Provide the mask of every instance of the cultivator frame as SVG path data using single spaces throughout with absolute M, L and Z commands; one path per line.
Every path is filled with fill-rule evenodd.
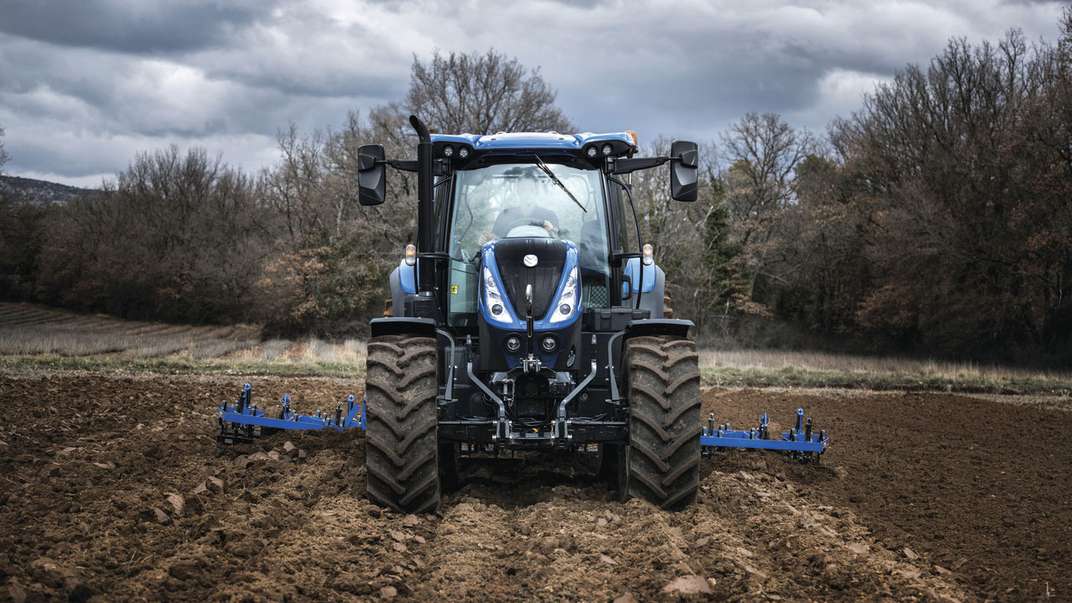
M 702 429 L 700 441 L 704 455 L 709 456 L 714 451 L 727 448 L 765 450 L 781 452 L 803 462 L 818 461 L 829 445 L 829 437 L 824 429 L 814 434 L 812 417 L 805 417 L 804 408 L 797 408 L 795 415 L 795 426 L 772 439 L 769 427 L 769 418 L 766 412 L 760 416 L 759 425 L 745 430 L 733 430 L 728 422 L 716 426 L 714 413 L 708 416 L 707 423 Z
M 344 401 L 337 404 L 333 414 L 325 414 L 319 408 L 314 415 L 304 415 L 292 410 L 290 395 L 286 393 L 280 399 L 280 411 L 276 417 L 269 416 L 252 401 L 252 384 L 245 383 L 241 394 L 233 404 L 224 401 L 218 409 L 218 421 L 220 429 L 217 441 L 222 444 L 232 444 L 238 442 L 248 442 L 261 435 L 266 435 L 277 430 L 298 430 L 318 431 L 322 430 L 343 431 L 354 429 L 365 430 L 367 422 L 365 399 L 357 402 L 354 394 L 349 394 Z
M 290 394 L 283 394 L 280 400 L 280 411 L 276 417 L 271 417 L 252 401 L 252 385 L 246 382 L 238 399 L 232 404 L 224 400 L 218 409 L 219 444 L 230 444 L 249 441 L 277 430 L 342 431 L 357 429 L 363 431 L 367 428 L 366 400 L 357 401 L 354 394 L 350 394 L 336 406 L 334 414 L 325 414 L 319 409 L 313 415 L 303 415 L 292 409 Z M 758 426 L 746 430 L 733 430 L 728 422 L 716 426 L 714 413 L 710 415 L 699 437 L 703 455 L 708 457 L 714 450 L 735 448 L 782 452 L 797 460 L 817 462 L 829 445 L 829 436 L 825 430 L 814 433 L 812 417 L 805 417 L 804 408 L 797 408 L 795 427 L 771 439 L 768 414 L 761 414 Z

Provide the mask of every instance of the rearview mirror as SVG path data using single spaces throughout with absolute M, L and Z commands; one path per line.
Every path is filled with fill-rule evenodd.
M 362 145 L 358 151 L 358 169 L 359 201 L 362 206 L 372 206 L 381 204 L 385 201 L 386 189 L 386 177 L 385 151 L 383 145 Z
M 697 198 L 698 166 L 698 146 L 695 142 L 683 141 L 674 141 L 671 147 L 671 195 L 674 200 L 686 202 L 694 202 Z

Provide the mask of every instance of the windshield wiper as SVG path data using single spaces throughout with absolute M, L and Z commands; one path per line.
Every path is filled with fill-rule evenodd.
M 538 155 L 534 155 L 538 167 L 560 188 L 564 191 L 583 212 L 587 213 L 586 209 L 566 186 L 543 161 Z

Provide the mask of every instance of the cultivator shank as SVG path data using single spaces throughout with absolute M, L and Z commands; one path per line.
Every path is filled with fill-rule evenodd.
M 735 430 L 727 423 L 716 426 L 715 416 L 711 414 L 702 430 L 700 439 L 705 455 L 709 455 L 711 451 L 724 448 L 756 449 L 778 451 L 805 462 L 810 461 L 817 462 L 828 446 L 829 438 L 825 431 L 814 432 L 812 418 L 805 418 L 804 408 L 797 408 L 795 426 L 789 430 L 781 433 L 772 438 L 769 428 L 769 419 L 766 413 L 762 414 L 758 426 L 745 430 Z
M 365 429 L 366 423 L 365 401 L 357 402 L 353 394 L 348 395 L 345 400 L 337 405 L 333 413 L 324 413 L 319 409 L 313 415 L 303 415 L 291 409 L 291 402 L 289 394 L 284 394 L 280 401 L 280 410 L 277 416 L 270 416 L 262 409 L 252 402 L 252 386 L 246 383 L 238 399 L 232 405 L 226 401 L 218 408 L 218 419 L 220 430 L 217 440 L 222 444 L 230 444 L 250 441 L 260 435 L 265 435 L 275 430 L 322 430 L 345 431 L 351 429 Z

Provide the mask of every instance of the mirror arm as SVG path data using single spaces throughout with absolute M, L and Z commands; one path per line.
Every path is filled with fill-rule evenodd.
M 671 160 L 672 158 L 659 156 L 661 157 L 631 158 L 620 158 L 612 161 L 608 161 L 608 167 L 609 173 L 617 175 L 629 174 L 635 171 L 657 167 Z
M 417 172 L 419 168 L 417 160 L 384 160 L 383 163 L 397 170 L 411 172 Z
M 635 171 L 657 167 L 669 162 L 680 163 L 685 160 L 683 155 L 677 155 L 675 156 L 666 156 L 635 158 L 621 158 L 608 162 L 609 173 L 617 175 L 622 175 L 631 173 Z

